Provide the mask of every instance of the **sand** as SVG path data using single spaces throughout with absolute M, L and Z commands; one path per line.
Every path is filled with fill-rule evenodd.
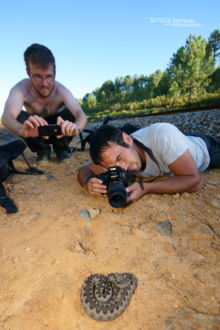
M 45 171 L 45 175 L 10 175 L 5 185 L 8 193 L 15 201 L 19 208 L 19 213 L 8 215 L 1 206 L 0 211 L 0 258 L 1 262 L 0 277 L 1 281 L 0 292 L 0 329 L 38 329 L 64 330 L 73 329 L 130 329 L 134 330 L 153 329 L 219 329 L 220 275 L 219 261 L 220 239 L 220 169 L 208 170 L 202 174 L 204 185 L 201 192 L 170 195 L 146 195 L 136 202 L 123 209 L 113 209 L 106 198 L 89 196 L 79 185 L 76 178 L 77 169 L 89 161 L 88 145 L 86 151 L 74 153 L 67 164 L 59 164 L 54 157 L 50 164 L 37 166 Z M 107 274 L 113 272 L 131 272 L 138 278 L 138 285 L 129 305 L 122 315 L 113 321 L 101 322 L 93 320 L 84 312 L 80 300 L 80 289 L 86 277 L 93 273 Z M 157 231 L 156 225 L 164 221 L 169 221 L 172 227 L 172 235 L 168 236 Z M 23 169 L 27 166 L 20 157 L 15 163 L 17 168 Z M 26 149 L 25 153 L 33 166 L 35 155 Z M 78 211 L 86 209 L 90 214 L 89 218 L 82 217 Z

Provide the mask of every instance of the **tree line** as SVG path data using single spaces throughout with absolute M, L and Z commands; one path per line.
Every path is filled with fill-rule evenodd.
M 119 114 L 125 112 L 135 112 L 139 110 L 154 108 L 166 108 L 182 106 L 208 98 L 213 97 L 219 101 L 220 83 L 220 67 L 217 65 L 220 57 L 220 30 L 215 30 L 207 40 L 199 36 L 190 34 L 184 46 L 180 47 L 173 55 L 165 71 L 157 70 L 149 76 L 143 74 L 139 76 L 138 75 L 121 77 L 116 77 L 115 81 L 109 80 L 105 81 L 101 87 L 86 95 L 79 101 L 89 117 L 91 117 L 108 114 Z

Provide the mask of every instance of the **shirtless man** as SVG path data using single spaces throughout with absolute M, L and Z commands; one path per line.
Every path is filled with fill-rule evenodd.
M 51 148 L 49 144 L 53 144 L 53 149 L 56 154 L 59 161 L 65 161 L 69 159 L 67 151 L 68 145 L 74 136 L 78 135 L 85 127 L 87 122 L 86 116 L 79 104 L 68 89 L 55 80 L 56 69 L 55 64 L 55 59 L 52 53 L 47 47 L 37 44 L 33 44 L 24 51 L 24 57 L 28 79 L 24 79 L 17 83 L 11 90 L 5 105 L 4 112 L 2 118 L 2 122 L 5 127 L 14 133 L 23 137 L 32 152 L 37 152 L 37 162 L 50 161 Z M 38 126 L 45 126 L 49 124 L 54 124 L 61 125 L 62 136 L 54 137 L 39 137 L 38 130 Z M 24 105 L 26 111 L 21 110 Z

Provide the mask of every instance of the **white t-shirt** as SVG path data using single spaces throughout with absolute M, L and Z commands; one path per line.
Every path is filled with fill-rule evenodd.
M 159 165 L 161 172 L 160 174 L 158 167 L 153 160 L 152 160 L 145 151 L 146 161 L 146 168 L 142 171 L 139 172 L 139 175 L 147 177 L 150 176 L 167 175 L 172 174 L 168 166 L 169 165 L 176 160 L 188 149 L 190 152 L 196 164 L 199 171 L 200 172 L 204 171 L 209 165 L 210 159 L 208 151 L 207 146 L 204 140 L 198 137 L 190 136 L 185 136 L 178 128 L 171 124 L 167 123 L 157 123 L 144 128 L 132 133 L 132 137 L 143 143 L 147 147 L 151 150 Z

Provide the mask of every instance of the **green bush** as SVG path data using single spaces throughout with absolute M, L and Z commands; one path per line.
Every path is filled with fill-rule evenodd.
M 201 96 L 196 96 L 189 102 L 188 96 L 184 95 L 177 97 L 169 97 L 164 95 L 149 99 L 146 99 L 140 102 L 116 103 L 109 106 L 97 106 L 93 108 L 87 109 L 84 108 L 85 111 L 89 120 L 97 118 L 103 118 L 108 115 L 116 115 L 118 116 L 127 114 L 128 115 L 134 115 L 140 113 L 148 114 L 166 110 L 171 109 L 182 109 L 186 108 L 203 106 L 214 105 L 220 105 L 220 93 L 216 92 L 217 93 L 205 93 Z

